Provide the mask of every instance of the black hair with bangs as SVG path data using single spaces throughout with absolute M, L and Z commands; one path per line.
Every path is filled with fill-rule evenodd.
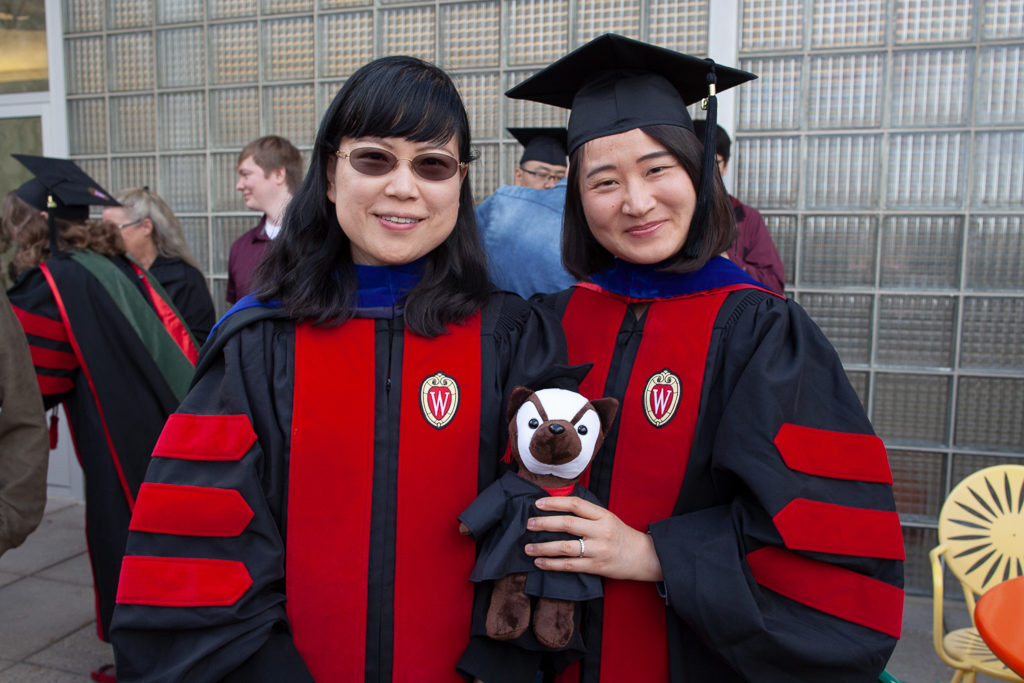
M 352 317 L 357 281 L 349 240 L 338 223 L 334 203 L 327 198 L 328 175 L 337 159 L 334 155 L 343 137 L 399 137 L 418 142 L 446 143 L 455 136 L 460 161 L 472 161 L 469 121 L 462 99 L 450 77 L 438 67 L 413 57 L 393 56 L 375 60 L 358 69 L 336 94 L 320 125 L 306 176 L 286 209 L 282 231 L 258 270 L 257 298 L 265 302 L 276 298 L 290 317 L 324 323 L 337 323 Z M 417 334 L 433 337 L 445 332 L 447 324 L 461 322 L 481 308 L 490 291 L 484 255 L 476 225 L 469 175 L 461 183 L 458 215 L 451 235 L 427 255 L 422 280 L 409 294 L 405 308 L 405 323 Z

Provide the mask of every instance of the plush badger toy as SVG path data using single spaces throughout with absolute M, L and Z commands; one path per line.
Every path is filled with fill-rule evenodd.
M 524 387 L 514 388 L 508 410 L 511 452 L 519 467 L 518 474 L 509 472 L 484 490 L 459 517 L 461 534 L 473 536 L 480 546 L 471 581 L 495 581 L 486 620 L 486 635 L 496 640 L 513 640 L 523 635 L 531 621 L 531 597 L 537 599 L 532 611 L 533 632 L 539 642 L 547 648 L 560 649 L 568 644 L 574 632 L 575 603 L 603 596 L 600 580 L 596 575 L 566 572 L 548 572 L 538 569 L 524 551 L 526 543 L 577 538 L 566 533 L 526 532 L 528 518 L 545 514 L 533 505 L 537 499 L 551 495 L 574 495 L 599 504 L 595 496 L 577 482 L 603 441 L 617 411 L 618 401 L 612 397 L 590 401 L 576 392 L 559 389 L 544 389 L 534 392 Z

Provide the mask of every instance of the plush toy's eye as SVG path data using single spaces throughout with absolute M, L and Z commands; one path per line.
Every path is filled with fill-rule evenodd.
M 587 427 L 584 425 L 582 425 L 578 426 L 577 431 L 580 435 L 585 435 L 589 432 L 588 431 Z
M 540 426 L 540 422 L 535 418 L 531 418 L 528 423 L 528 425 L 531 429 L 535 429 Z

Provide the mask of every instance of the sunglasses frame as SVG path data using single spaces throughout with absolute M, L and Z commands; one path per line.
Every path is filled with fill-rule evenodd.
M 430 182 L 442 182 L 450 179 L 459 173 L 465 170 L 469 162 L 459 160 L 455 157 L 441 152 L 428 152 L 409 158 L 399 157 L 388 150 L 380 147 L 370 146 L 355 147 L 347 152 L 343 152 L 340 148 L 334 152 L 335 156 L 342 159 L 348 159 L 350 164 L 352 164 L 351 155 L 362 150 L 369 150 L 386 155 L 394 159 L 394 162 L 388 170 L 381 174 L 373 174 L 367 173 L 353 164 L 352 168 L 357 172 L 370 177 L 381 177 L 393 171 L 401 160 L 409 161 L 411 169 L 417 177 Z M 415 160 L 427 156 L 440 156 L 454 160 L 457 165 L 452 174 L 443 178 L 429 178 L 422 175 L 417 168 Z

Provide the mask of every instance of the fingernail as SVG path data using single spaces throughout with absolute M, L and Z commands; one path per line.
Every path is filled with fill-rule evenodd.
M 534 547 L 532 544 L 527 544 L 525 547 L 525 553 L 529 555 L 533 553 Z
M 538 508 L 542 508 L 546 507 L 546 503 L 544 498 L 543 498 L 536 500 L 536 505 Z
M 527 528 L 532 530 L 535 526 L 535 522 L 533 518 L 529 518 L 527 522 Z

